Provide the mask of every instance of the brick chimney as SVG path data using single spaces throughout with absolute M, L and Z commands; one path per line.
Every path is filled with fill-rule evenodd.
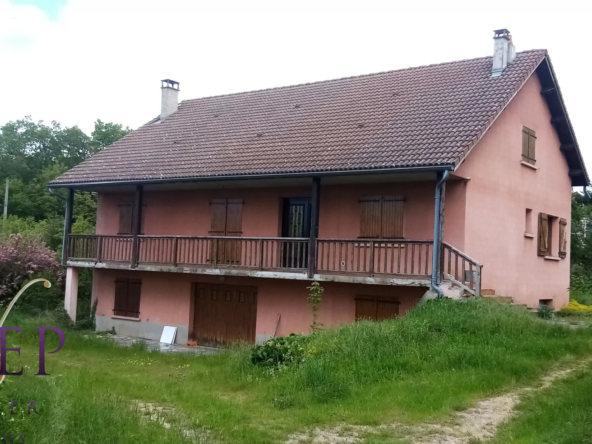
M 176 111 L 177 111 L 178 105 L 179 82 L 174 81 L 169 79 L 163 79 L 161 87 L 162 92 L 161 109 L 160 119 L 163 120 Z
M 492 69 L 492 77 L 501 76 L 506 67 L 512 63 L 515 60 L 516 54 L 515 48 L 512 42 L 512 38 L 509 30 L 505 29 L 494 30 L 494 51 Z

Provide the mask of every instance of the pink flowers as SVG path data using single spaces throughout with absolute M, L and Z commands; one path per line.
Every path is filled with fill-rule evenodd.
M 11 235 L 6 239 L 0 239 L 0 299 L 4 299 L 4 297 L 19 289 L 26 280 L 32 275 L 36 273 L 46 272 L 55 273 L 59 272 L 60 268 L 53 251 L 46 246 L 42 241 L 34 238 L 24 238 L 19 234 Z

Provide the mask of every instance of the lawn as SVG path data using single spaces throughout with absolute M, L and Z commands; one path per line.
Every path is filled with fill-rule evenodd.
M 272 443 L 285 442 L 291 434 L 315 427 L 330 427 L 335 424 L 368 425 L 373 426 L 394 421 L 411 424 L 423 421 L 445 421 L 456 411 L 468 408 L 481 398 L 531 384 L 552 366 L 571 362 L 592 354 L 592 328 L 572 329 L 539 319 L 523 308 L 503 305 L 485 300 L 460 303 L 448 300 L 437 300 L 421 306 L 404 318 L 377 323 L 365 322 L 317 333 L 307 342 L 303 362 L 277 367 L 262 367 L 251 364 L 249 347 L 236 348 L 215 356 L 174 355 L 148 351 L 141 347 L 120 348 L 90 332 L 66 331 L 66 344 L 61 352 L 47 356 L 47 370 L 52 376 L 35 376 L 38 365 L 38 344 L 36 326 L 49 326 L 57 321 L 47 317 L 33 318 L 13 313 L 6 323 L 24 327 L 21 336 L 9 332 L 9 346 L 22 347 L 21 356 L 9 353 L 8 366 L 11 372 L 25 365 L 24 376 L 10 376 L 0 385 L 2 433 L 22 434 L 28 443 L 162 443 L 167 442 Z M 524 422 L 508 423 L 500 433 L 514 438 L 523 430 L 544 429 L 544 420 L 536 417 L 539 406 L 545 405 L 545 411 L 550 413 L 564 406 L 558 401 L 549 403 L 544 391 L 525 401 Z M 562 389 L 569 404 L 569 390 L 580 393 L 582 411 L 592 411 L 592 404 L 577 390 L 589 390 L 592 376 L 585 374 Z M 39 415 L 27 415 L 27 400 L 35 400 Z M 10 415 L 9 400 L 17 400 L 17 415 Z M 48 342 L 48 350 L 57 344 L 55 338 Z M 367 442 L 383 442 L 379 438 L 369 437 Z M 521 440 L 500 442 L 547 442 Z M 567 424 L 573 423 L 564 415 Z

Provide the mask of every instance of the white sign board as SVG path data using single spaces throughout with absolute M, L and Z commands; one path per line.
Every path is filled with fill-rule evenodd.
M 165 326 L 162 333 L 160 341 L 162 343 L 169 344 L 173 344 L 175 341 L 175 339 L 177 331 L 177 327 L 167 326 Z

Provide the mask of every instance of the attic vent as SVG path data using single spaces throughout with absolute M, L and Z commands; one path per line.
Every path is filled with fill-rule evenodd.
M 219 117 L 219 114 L 214 114 L 215 119 L 216 118 Z
M 358 123 L 358 128 L 364 128 L 365 126 L 365 124 L 364 123 L 360 123 L 359 125 Z
M 297 104 L 293 106 L 295 107 L 294 108 L 298 109 L 299 107 L 300 109 L 301 105 Z
M 260 137 L 258 138 L 263 137 L 263 133 L 257 133 L 257 137 Z

